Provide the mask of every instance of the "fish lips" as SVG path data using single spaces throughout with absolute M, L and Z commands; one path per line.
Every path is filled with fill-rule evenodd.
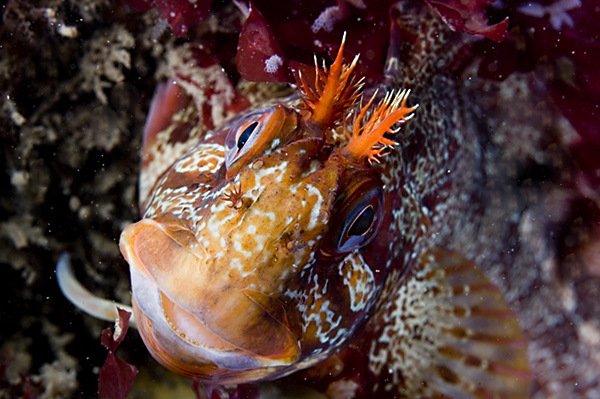
M 120 248 L 130 267 L 135 317 L 139 320 L 138 325 L 143 339 L 152 354 L 161 364 L 182 375 L 201 379 L 203 375 L 209 376 L 220 373 L 225 369 L 232 372 L 248 370 L 243 380 L 261 379 L 273 372 L 273 368 L 291 365 L 299 358 L 300 349 L 296 338 L 277 314 L 270 314 L 264 304 L 266 295 L 258 296 L 250 290 L 233 290 L 224 294 L 221 287 L 211 286 L 210 271 L 205 266 L 207 255 L 190 230 L 174 216 L 169 214 L 150 219 L 144 219 L 126 228 L 121 235 Z M 226 380 L 234 383 L 237 379 L 219 377 L 220 381 Z

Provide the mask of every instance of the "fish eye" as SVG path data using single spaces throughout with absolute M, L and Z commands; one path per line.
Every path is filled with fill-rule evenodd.
M 379 230 L 383 217 L 383 192 L 381 188 L 377 187 L 368 192 L 356 201 L 354 205 L 347 214 L 337 244 L 337 250 L 341 253 L 349 252 L 362 247 L 371 242 Z
M 347 233 L 347 237 L 356 237 L 363 236 L 369 232 L 375 220 L 375 212 L 371 204 L 370 204 L 360 212 L 358 216 L 352 223 Z
M 325 253 L 334 254 L 344 254 L 363 247 L 371 242 L 376 236 L 382 226 L 384 207 L 384 194 L 378 180 L 360 184 L 349 184 L 354 188 L 340 196 L 335 205 L 327 237 L 323 242 L 322 249 Z
M 243 149 L 243 148 L 254 131 L 258 125 L 258 122 L 251 122 L 245 128 L 239 135 L 237 139 L 237 145 L 238 151 Z M 241 130 L 240 128 L 238 131 Z
M 250 113 L 241 118 L 229 131 L 225 140 L 225 163 L 227 170 L 240 158 L 254 147 L 257 142 L 260 142 L 259 138 L 274 110 L 274 107 L 268 107 Z

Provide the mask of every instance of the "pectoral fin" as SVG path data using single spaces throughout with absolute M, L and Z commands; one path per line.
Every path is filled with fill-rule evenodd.
M 509 307 L 499 289 L 489 281 L 476 264 L 455 253 L 441 251 L 427 254 L 423 259 L 423 268 L 434 267 L 432 278 L 439 279 L 448 295 L 447 301 L 448 311 L 437 317 L 442 325 L 439 337 L 439 349 L 431 369 L 430 383 L 438 393 L 449 397 L 482 398 L 529 398 L 531 375 L 528 365 L 527 352 L 527 342 L 520 329 L 517 316 Z
M 518 315 L 511 310 L 499 289 L 492 284 L 476 264 L 453 252 L 447 251 L 427 252 L 420 257 L 413 273 L 403 281 L 396 295 L 386 307 L 374 332 L 377 339 L 370 352 L 370 368 L 379 378 L 379 389 L 396 389 L 408 397 L 449 398 L 501 398 L 506 399 L 529 398 L 531 379 L 527 356 L 527 341 L 519 328 Z M 393 388 L 388 384 L 394 380 Z

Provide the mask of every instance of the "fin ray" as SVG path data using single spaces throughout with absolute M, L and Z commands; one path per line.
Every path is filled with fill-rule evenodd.
M 521 332 L 516 315 L 508 306 L 498 288 L 492 284 L 475 264 L 454 253 L 440 252 L 431 255 L 437 265 L 444 273 L 444 283 L 452 288 L 452 295 L 448 302 L 464 316 L 458 317 L 452 315 L 444 317 L 449 326 L 440 337 L 443 346 L 436 361 L 438 365 L 444 367 L 452 373 L 456 380 L 448 381 L 442 377 L 435 386 L 443 392 L 442 384 L 452 384 L 469 394 L 473 398 L 528 398 L 531 375 L 528 368 L 527 353 L 527 343 Z
M 380 337 L 371 347 L 369 369 L 380 378 L 373 391 L 397 389 L 400 397 L 420 398 L 471 399 L 524 399 L 529 397 L 532 376 L 529 369 L 527 354 L 528 345 L 521 331 L 516 314 L 509 308 L 500 290 L 490 282 L 476 264 L 451 251 L 435 250 L 421 254 L 411 274 L 403 281 L 391 305 L 386 306 L 378 318 L 379 323 L 373 332 Z

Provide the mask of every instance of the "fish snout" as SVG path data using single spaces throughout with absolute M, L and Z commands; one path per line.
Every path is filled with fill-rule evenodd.
M 130 267 L 134 309 L 134 313 L 139 322 L 139 329 L 146 346 L 157 361 L 178 374 L 193 378 L 210 380 L 216 376 L 231 383 L 265 378 L 276 367 L 285 367 L 297 361 L 300 351 L 298 340 L 290 329 L 281 300 L 263 293 L 244 287 L 242 281 L 238 287 L 212 266 L 207 251 L 196 239 L 192 231 L 172 214 L 163 214 L 153 218 L 148 218 L 127 227 L 121 235 L 120 248 Z

